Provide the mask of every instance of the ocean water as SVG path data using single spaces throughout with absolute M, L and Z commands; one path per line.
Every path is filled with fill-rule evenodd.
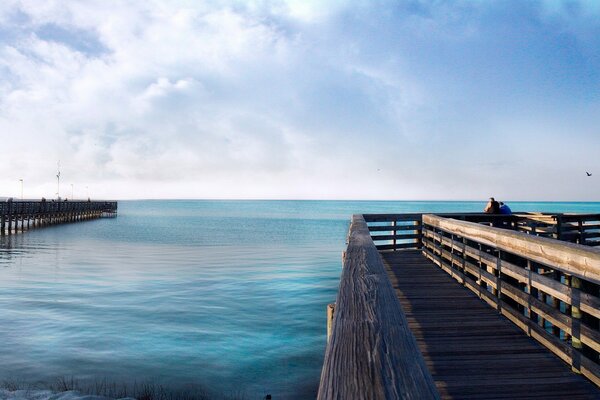
M 48 227 L 0 239 L 0 380 L 43 384 L 64 377 L 90 383 L 104 380 L 121 383 L 153 382 L 174 389 L 200 385 L 217 398 L 235 395 L 249 399 L 262 399 L 268 392 L 275 399 L 310 399 L 316 396 L 326 338 L 326 305 L 335 300 L 350 216 L 354 213 L 417 212 L 480 212 L 486 202 L 270 201 L 181 201 L 121 201 L 117 219 L 104 219 Z M 515 211 L 600 212 L 600 203 L 528 203 L 508 203 Z

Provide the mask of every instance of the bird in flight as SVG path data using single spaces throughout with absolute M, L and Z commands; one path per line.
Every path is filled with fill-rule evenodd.
M 586 171 L 586 173 L 588 177 L 591 176 L 592 176 L 592 174 Z

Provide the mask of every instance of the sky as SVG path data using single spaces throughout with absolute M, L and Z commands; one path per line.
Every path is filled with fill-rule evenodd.
M 600 1 L 383 1 L 299 1 L 219 1 L 3 0 L 0 4 L 0 195 L 21 197 L 21 181 L 25 198 L 61 197 L 131 199 L 159 198 L 250 199 L 486 200 L 490 195 L 502 200 L 551 200 L 600 201 Z M 60 189 L 56 176 L 60 160 Z

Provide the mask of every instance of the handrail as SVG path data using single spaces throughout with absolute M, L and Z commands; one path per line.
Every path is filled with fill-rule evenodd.
M 536 262 L 551 266 L 561 271 L 600 285 L 600 250 L 590 247 L 522 233 L 508 230 L 504 230 L 452 219 L 448 219 L 433 215 L 423 215 L 423 222 L 429 225 L 500 250 L 510 252 L 529 259 Z
M 351 223 L 333 321 L 331 334 L 326 350 L 318 395 L 318 400 L 341 399 L 440 399 L 436 387 L 409 327 L 399 301 L 388 277 L 379 254 L 370 236 L 369 229 L 362 215 L 354 215 Z

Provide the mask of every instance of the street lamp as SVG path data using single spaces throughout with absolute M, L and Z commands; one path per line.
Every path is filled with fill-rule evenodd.
M 21 179 L 23 178 L 19 179 L 21 186 L 21 200 L 23 200 L 23 179 Z
M 71 182 L 71 199 L 72 201 L 74 197 L 73 192 L 74 194 L 73 190 L 73 186 L 74 186 Z
M 60 200 L 60 159 L 58 162 L 58 171 L 56 175 L 57 179 L 57 199 Z

